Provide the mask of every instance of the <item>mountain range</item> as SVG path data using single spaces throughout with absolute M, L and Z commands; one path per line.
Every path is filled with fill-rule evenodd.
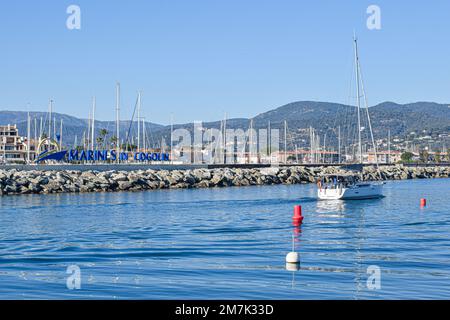
M 317 135 L 322 137 L 323 142 L 332 145 L 337 144 L 337 135 L 339 127 L 343 141 L 350 141 L 357 136 L 357 108 L 348 105 L 327 102 L 305 101 L 299 101 L 287 104 L 266 112 L 259 114 L 252 118 L 253 128 L 258 129 L 266 128 L 270 125 L 271 129 L 281 129 L 280 138 L 283 137 L 285 120 L 287 125 L 289 145 L 309 146 L 309 127 L 315 128 Z M 368 128 L 367 110 L 370 116 L 375 139 L 386 138 L 389 131 L 392 137 L 407 137 L 412 133 L 431 136 L 448 135 L 450 131 L 450 105 L 430 102 L 418 102 L 406 104 L 399 104 L 392 102 L 384 102 L 366 109 L 361 109 L 361 123 L 364 128 Z M 83 133 L 87 131 L 88 120 L 74 117 L 66 114 L 54 113 L 57 125 L 56 131 L 59 132 L 60 121 L 63 120 L 63 142 L 68 145 L 73 145 L 76 137 L 79 145 L 82 139 Z M 27 129 L 27 113 L 20 111 L 0 111 L 0 125 L 11 124 L 17 124 L 21 135 L 26 135 Z M 170 137 L 170 126 L 146 122 L 147 137 L 151 145 L 157 147 L 163 137 L 168 144 Z M 30 135 L 34 136 L 34 124 L 36 119 L 38 133 L 42 117 L 44 130 L 48 132 L 47 112 L 30 112 L 32 123 Z M 250 125 L 250 119 L 244 118 L 233 118 L 226 121 L 227 129 L 248 129 Z M 115 131 L 115 121 L 96 121 L 96 136 L 102 128 L 109 132 L 107 138 L 113 136 Z M 120 122 L 121 138 L 125 138 L 129 131 L 129 136 L 136 136 L 136 121 L 130 128 L 130 120 L 125 120 Z M 204 128 L 221 128 L 221 120 L 202 124 Z M 175 124 L 173 129 L 184 128 L 193 131 L 193 123 Z M 364 130 L 364 135 L 368 135 L 369 130 Z

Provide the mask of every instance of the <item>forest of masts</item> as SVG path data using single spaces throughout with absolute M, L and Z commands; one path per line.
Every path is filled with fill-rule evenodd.
M 120 114 L 121 106 L 120 101 L 120 84 L 116 83 L 115 128 L 99 128 L 96 124 L 95 116 L 96 108 L 96 98 L 92 97 L 92 102 L 86 127 L 79 142 L 76 134 L 72 144 L 63 140 L 64 126 L 62 117 L 58 124 L 53 109 L 54 100 L 50 100 L 47 115 L 44 120 L 43 117 L 31 119 L 29 111 L 27 119 L 28 154 L 27 158 L 30 162 L 30 143 L 35 144 L 35 151 L 39 145 L 38 153 L 44 150 L 50 150 L 64 146 L 75 149 L 93 150 L 108 149 L 114 149 L 120 152 L 125 151 L 139 151 L 144 152 L 153 151 L 173 153 L 177 148 L 172 139 L 173 129 L 173 115 L 171 118 L 169 144 L 162 136 L 160 141 L 155 141 L 142 114 L 142 95 L 139 90 L 130 121 L 120 121 Z M 284 126 L 279 148 L 273 148 L 271 143 L 271 124 L 269 120 L 267 127 L 267 142 L 264 149 L 258 148 L 257 139 L 254 134 L 248 134 L 243 147 L 245 158 L 237 161 L 245 163 L 272 162 L 274 152 L 280 158 L 278 162 L 301 163 L 333 163 L 353 162 L 359 157 L 357 145 L 353 143 L 343 146 L 340 126 L 333 132 L 336 136 L 337 143 L 327 145 L 327 132 L 321 137 L 317 129 L 309 127 L 309 146 L 303 149 L 299 148 L 288 128 L 288 122 L 284 120 Z M 227 147 L 226 135 L 227 125 L 226 115 L 220 123 L 221 138 L 217 145 L 223 156 L 214 158 L 214 163 L 225 163 L 227 158 L 236 158 L 236 148 Z M 388 132 L 387 142 L 389 154 L 391 150 L 390 132 Z M 249 132 L 253 132 L 253 119 L 249 119 Z M 364 145 L 362 152 L 365 153 L 369 151 Z M 34 132 L 30 132 L 33 126 Z M 128 126 L 123 128 L 124 123 Z

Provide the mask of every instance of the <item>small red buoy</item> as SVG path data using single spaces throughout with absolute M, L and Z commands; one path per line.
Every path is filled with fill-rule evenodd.
M 302 224 L 303 219 L 302 212 L 302 207 L 300 205 L 296 205 L 294 208 L 293 224 L 295 225 L 299 225 Z
M 424 198 L 423 197 L 420 201 L 420 205 L 421 207 L 425 207 L 427 204 L 427 200 Z

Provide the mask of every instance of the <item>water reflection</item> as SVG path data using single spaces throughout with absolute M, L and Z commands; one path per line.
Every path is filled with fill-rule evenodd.
M 292 244 L 292 252 L 298 252 L 299 256 L 299 260 L 298 263 L 290 263 L 286 262 L 286 267 L 285 265 L 286 270 L 292 272 L 291 284 L 291 288 L 294 289 L 295 287 L 295 273 L 301 270 L 301 265 L 300 267 L 301 262 L 301 258 L 299 250 L 300 249 L 301 241 L 301 232 L 302 234 L 301 226 L 302 224 L 295 221 L 293 223 Z
M 317 212 L 318 213 L 342 213 L 346 208 L 346 202 L 341 200 L 320 200 L 322 201 L 317 201 L 317 206 L 316 204 Z

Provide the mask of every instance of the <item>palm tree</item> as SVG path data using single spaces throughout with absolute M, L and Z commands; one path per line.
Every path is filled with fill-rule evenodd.
M 100 147 L 104 148 L 105 147 L 104 145 L 105 139 L 106 141 L 106 136 L 108 133 L 108 131 L 106 129 L 102 128 L 99 132 L 99 137 L 97 139 L 97 144 L 102 146 Z
M 97 146 L 98 149 L 98 145 L 99 146 L 103 149 L 104 140 L 103 137 L 99 136 L 96 138 Z
M 110 139 L 110 143 L 115 146 L 119 145 L 118 144 L 118 142 L 117 144 L 118 140 L 116 136 L 112 136 Z

